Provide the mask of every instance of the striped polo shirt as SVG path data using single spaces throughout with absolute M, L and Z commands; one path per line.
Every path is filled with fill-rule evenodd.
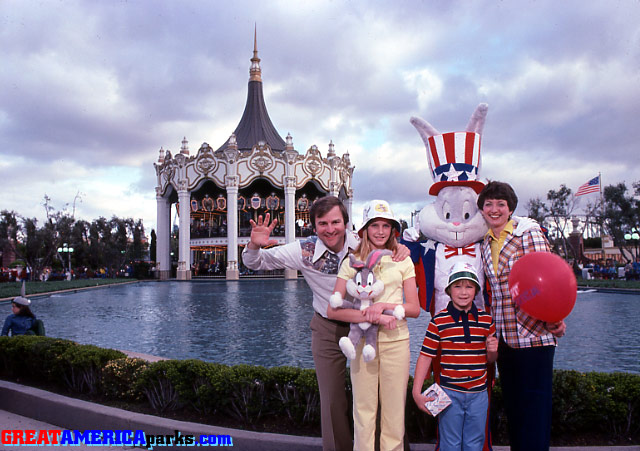
M 434 359 L 441 349 L 441 366 L 440 385 L 451 390 L 466 392 L 478 392 L 486 390 L 487 368 L 486 338 L 496 332 L 495 325 L 490 315 L 476 307 L 474 303 L 468 313 L 459 310 L 454 306 L 453 302 L 449 302 L 448 307 L 434 316 L 430 322 L 422 345 L 421 354 Z

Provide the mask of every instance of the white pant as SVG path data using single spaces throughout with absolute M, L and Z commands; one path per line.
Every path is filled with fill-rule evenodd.
M 360 451 L 374 450 L 376 419 L 379 399 L 381 407 L 381 420 L 380 449 L 387 451 L 403 449 L 404 427 L 404 417 L 410 360 L 409 339 L 390 342 L 378 342 L 376 358 L 366 364 L 362 359 L 363 342 L 361 341 L 357 349 L 356 358 L 351 361 L 351 378 L 353 390 L 354 432 L 354 449 Z

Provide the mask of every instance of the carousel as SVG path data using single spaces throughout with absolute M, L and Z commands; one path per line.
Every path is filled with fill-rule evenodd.
M 235 130 L 223 145 L 215 149 L 204 142 L 194 156 L 190 154 L 188 140 L 184 138 L 179 152 L 174 155 L 161 147 L 155 167 L 157 178 L 156 194 L 157 204 L 157 221 L 156 276 L 162 280 L 174 277 L 180 280 L 189 280 L 193 277 L 223 277 L 234 280 L 249 273 L 239 260 L 242 248 L 248 243 L 250 235 L 250 220 L 267 213 L 279 220 L 273 237 L 281 245 L 313 234 L 308 211 L 315 199 L 329 194 L 341 198 L 351 215 L 353 192 L 351 186 L 353 171 L 348 152 L 337 157 L 333 142 L 329 143 L 326 158 L 314 144 L 303 155 L 295 149 L 291 135 L 283 139 L 270 121 L 263 95 L 260 62 L 254 35 L 254 49 L 251 61 L 247 100 L 242 118 Z M 177 235 L 177 257 L 171 250 L 171 234 Z M 172 209 L 178 217 L 177 231 L 171 227 Z M 297 271 L 284 270 L 284 278 L 297 278 Z

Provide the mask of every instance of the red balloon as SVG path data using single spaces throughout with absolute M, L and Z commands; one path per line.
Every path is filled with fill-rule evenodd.
M 551 323 L 558 322 L 567 317 L 574 307 L 577 295 L 577 282 L 572 269 L 560 256 L 547 252 L 533 252 L 525 255 L 515 262 L 509 276 L 509 288 L 512 298 L 518 307 L 531 316 L 540 320 Z

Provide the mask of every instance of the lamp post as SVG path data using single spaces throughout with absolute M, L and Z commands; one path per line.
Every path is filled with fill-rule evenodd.
M 63 243 L 62 247 L 60 247 L 56 250 L 60 253 L 67 253 L 68 257 L 68 269 L 70 273 L 71 271 L 70 257 L 74 250 L 71 246 L 70 248 L 67 243 Z
M 631 233 L 626 233 L 623 238 L 627 241 L 632 241 L 635 246 L 635 252 L 634 259 L 638 257 L 638 240 L 640 240 L 640 237 L 639 230 L 635 228 L 631 228 Z

